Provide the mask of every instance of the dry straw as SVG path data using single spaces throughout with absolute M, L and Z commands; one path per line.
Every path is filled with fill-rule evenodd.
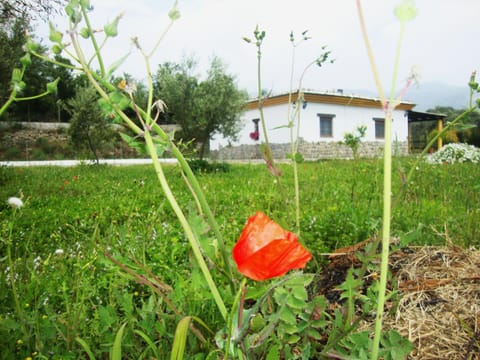
M 415 345 L 415 350 L 410 354 L 409 359 L 434 359 L 467 360 L 480 359 L 480 251 L 473 249 L 464 249 L 453 246 L 444 247 L 428 247 L 408 248 L 413 251 L 400 251 L 392 254 L 391 265 L 397 282 L 400 295 L 400 300 L 394 316 L 385 317 L 385 329 L 392 328 L 407 338 Z

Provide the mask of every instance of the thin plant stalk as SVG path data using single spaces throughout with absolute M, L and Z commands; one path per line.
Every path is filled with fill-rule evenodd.
M 291 109 L 293 86 L 291 82 L 289 96 L 288 117 L 290 132 L 291 153 L 293 165 L 294 183 L 295 205 L 295 213 L 296 229 L 297 235 L 300 235 L 300 192 L 298 170 L 298 161 L 297 157 L 300 133 L 300 126 L 301 104 L 304 100 L 304 95 L 302 89 L 301 91 L 304 76 L 309 68 L 318 62 L 318 59 L 308 64 L 305 68 L 301 76 L 299 81 L 295 112 L 291 116 Z M 292 54 L 292 74 L 293 72 L 293 63 L 295 58 Z M 295 134 L 294 125 L 296 122 L 296 132 Z M 295 45 L 294 47 L 293 53 L 295 53 Z
M 241 320 L 243 305 L 240 300 L 246 288 L 246 283 L 247 279 L 244 277 L 242 281 L 233 303 L 231 309 L 228 320 L 228 333 L 225 347 L 224 360 L 228 359 L 233 332 L 235 312 L 238 311 L 238 329 L 242 326 Z M 238 310 L 236 309 L 238 304 Z
M 383 193 L 383 220 L 381 238 L 382 245 L 381 256 L 380 275 L 374 336 L 370 359 L 375 360 L 378 358 L 382 329 L 388 271 L 389 259 L 389 247 L 390 243 L 392 199 L 391 197 L 392 185 L 392 136 L 391 132 L 392 112 L 394 108 L 395 92 L 399 63 L 401 46 L 405 29 L 405 21 L 401 21 L 400 33 L 396 51 L 390 95 L 388 104 L 386 101 L 385 96 L 374 59 L 367 32 L 361 7 L 360 0 L 357 0 L 357 8 L 364 40 L 374 77 L 385 113 L 384 132 L 384 170 Z
M 112 104 L 117 113 L 121 114 L 122 118 L 132 130 L 136 130 L 140 133 L 143 133 L 149 153 L 152 159 L 154 168 L 163 190 L 168 200 L 179 220 L 186 234 L 200 268 L 211 291 L 214 299 L 218 307 L 222 317 L 226 318 L 227 312 L 225 305 L 217 287 L 214 282 L 203 257 L 197 240 L 187 220 L 175 198 L 169 186 L 162 169 L 156 152 L 154 143 L 148 128 L 145 128 L 143 131 L 137 126 L 119 109 L 115 109 L 115 105 Z M 95 79 L 92 74 L 85 60 L 84 56 L 77 39 L 71 31 L 72 42 L 82 67 L 82 71 L 86 74 L 89 80 L 103 98 L 109 101 L 109 97 Z M 152 123 L 150 118 L 146 123 Z M 149 113 L 147 111 L 147 120 Z
M 10 284 L 12 288 L 12 293 L 14 300 L 15 305 L 18 315 L 20 319 L 21 326 L 25 340 L 29 339 L 29 334 L 26 325 L 26 320 L 25 315 L 19 301 L 19 299 L 15 282 L 15 274 L 14 265 L 11 253 L 11 247 L 13 227 L 13 223 L 10 223 L 9 235 L 7 247 L 7 259 L 10 273 L 9 276 L 10 280 Z
M 263 135 L 266 147 L 270 150 L 270 146 L 269 141 L 268 134 L 266 126 L 264 113 L 263 110 L 263 98 L 262 89 L 261 66 L 261 60 L 262 56 L 261 45 L 260 43 L 257 47 L 257 81 L 258 103 L 258 107 L 260 115 L 260 120 L 262 128 Z
M 163 190 L 184 230 L 195 257 L 213 296 L 216 303 L 223 318 L 226 319 L 227 314 L 227 310 L 220 293 L 214 282 L 210 272 L 201 252 L 198 242 L 186 218 L 169 186 L 158 158 L 152 138 L 149 131 L 145 130 L 145 140 L 152 159 L 154 168 Z

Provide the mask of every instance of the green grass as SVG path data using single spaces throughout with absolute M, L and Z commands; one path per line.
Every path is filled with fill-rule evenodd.
M 122 354 L 128 358 L 169 358 L 176 323 L 185 316 L 199 316 L 210 328 L 218 330 L 223 323 L 196 266 L 183 233 L 161 191 L 151 166 L 110 167 L 106 166 L 81 166 L 71 168 L 0 168 L 0 288 L 9 290 L 0 292 L 0 346 L 2 359 L 17 359 L 35 355 L 40 358 L 63 359 L 87 358 L 89 350 L 98 359 L 104 358 L 113 348 L 115 337 L 123 325 Z M 366 239 L 377 233 L 381 225 L 381 163 L 375 160 L 363 160 L 356 163 L 349 161 L 332 161 L 299 164 L 302 212 L 300 240 L 311 250 L 316 261 L 309 264 L 309 270 L 315 272 L 324 257 L 320 254 Z M 445 244 L 446 240 L 461 246 L 480 246 L 480 166 L 472 164 L 435 165 L 420 164 L 409 187 L 393 210 L 393 233 L 405 244 Z M 229 247 L 236 241 L 248 217 L 258 210 L 265 212 L 287 229 L 294 229 L 292 169 L 284 164 L 280 186 L 262 165 L 232 165 L 227 172 L 199 174 L 199 179 Z M 139 273 L 147 276 L 146 267 L 173 288 L 168 297 L 178 308 L 179 316 L 147 287 L 134 281 L 104 256 L 105 249 Z M 168 165 L 165 170 L 180 204 L 189 214 L 193 212 L 195 205 L 177 167 Z M 189 338 L 186 353 L 206 353 L 215 347 L 213 343 L 202 344 L 193 337 Z M 5 204 L 8 197 L 21 195 L 25 203 L 22 209 L 15 212 Z M 14 275 L 21 312 L 14 305 L 11 281 Z M 401 185 L 401 172 L 397 167 L 393 186 L 395 193 Z M 401 158 L 402 165 L 406 171 L 413 161 Z M 225 290 L 225 302 L 230 304 L 232 295 Z M 215 273 L 215 280 L 221 284 L 225 280 Z M 12 265 L 8 259 L 8 249 L 11 253 Z M 64 254 L 55 253 L 60 248 Z

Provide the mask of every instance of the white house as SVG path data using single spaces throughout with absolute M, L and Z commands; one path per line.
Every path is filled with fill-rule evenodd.
M 275 157 L 282 158 L 289 152 L 290 130 L 287 126 L 289 121 L 288 114 L 294 114 L 296 106 L 300 106 L 299 136 L 301 140 L 300 149 L 305 158 L 315 159 L 352 156 L 349 148 L 338 144 L 343 140 L 346 133 L 353 132 L 360 126 L 365 126 L 367 130 L 360 149 L 360 154 L 364 156 L 375 156 L 383 146 L 384 138 L 384 119 L 385 115 L 379 99 L 350 95 L 344 95 L 342 91 L 332 92 L 322 92 L 304 91 L 303 100 L 300 104 L 289 104 L 290 95 L 286 93 L 265 98 L 262 103 L 268 138 L 273 148 Z M 226 139 L 218 136 L 210 141 L 210 149 L 214 158 L 223 159 L 247 159 L 260 158 L 259 146 L 264 140 L 257 100 L 247 101 L 245 112 L 242 117 L 242 128 L 237 142 L 230 142 Z M 409 102 L 401 102 L 395 109 L 392 119 L 392 134 L 398 148 L 404 153 L 408 151 L 409 129 L 407 111 L 411 110 L 415 105 Z M 291 96 L 292 101 L 297 99 L 296 93 Z M 295 135 L 297 130 L 295 126 Z

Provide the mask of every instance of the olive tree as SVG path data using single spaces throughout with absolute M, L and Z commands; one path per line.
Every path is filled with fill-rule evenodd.
M 246 92 L 239 90 L 236 84 L 234 76 L 227 74 L 225 66 L 218 57 L 213 57 L 205 79 L 201 80 L 193 73 L 196 63 L 192 58 L 184 59 L 181 64 L 166 63 L 159 66 L 155 79 L 155 97 L 164 101 L 168 109 L 164 120 L 173 123 L 180 125 L 181 129 L 179 136 L 186 142 L 191 141 L 198 147 L 198 156 L 203 158 L 208 148 L 209 142 L 213 135 L 220 134 L 224 137 L 235 140 L 240 128 L 240 116 L 243 110 L 246 97 Z

